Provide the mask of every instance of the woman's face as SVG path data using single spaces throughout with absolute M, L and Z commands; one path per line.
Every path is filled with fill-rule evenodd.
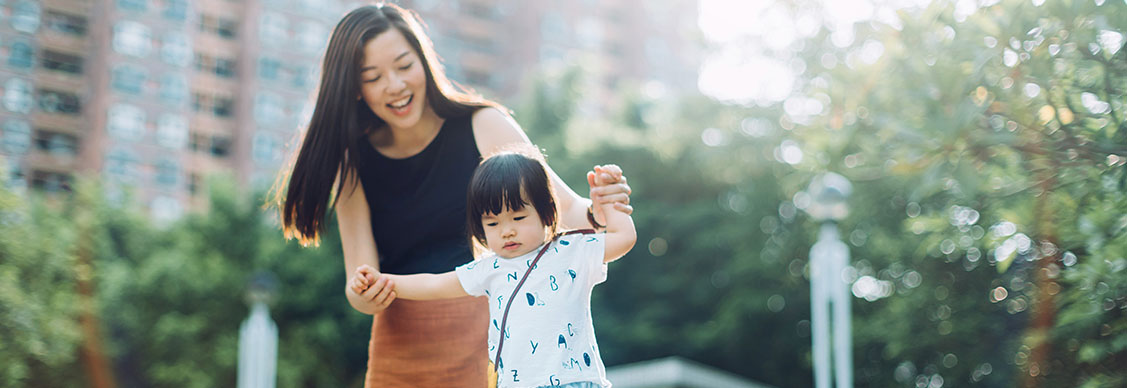
M 421 58 L 398 29 L 392 28 L 368 41 L 364 46 L 360 77 L 361 83 L 360 96 L 373 112 L 391 127 L 400 128 L 411 128 L 419 122 L 423 113 L 428 107 L 426 101 L 426 77 Z

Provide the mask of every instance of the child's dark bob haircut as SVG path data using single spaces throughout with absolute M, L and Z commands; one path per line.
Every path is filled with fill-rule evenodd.
M 486 214 L 499 214 L 506 208 L 513 211 L 519 210 L 529 204 L 536 210 L 543 225 L 548 226 L 550 235 L 554 235 L 557 229 L 558 215 L 554 193 L 543 160 L 543 155 L 535 148 L 530 146 L 502 151 L 486 157 L 476 169 L 470 181 L 467 193 L 467 224 L 471 239 L 483 246 L 488 246 L 480 217 Z

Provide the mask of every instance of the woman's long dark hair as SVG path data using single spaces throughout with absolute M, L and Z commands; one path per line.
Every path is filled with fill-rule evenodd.
M 303 245 L 319 243 L 319 234 L 324 231 L 327 210 L 334 205 L 347 179 L 356 179 L 357 163 L 352 159 L 362 138 L 385 126 L 385 122 L 372 112 L 365 102 L 356 98 L 360 93 L 360 71 L 365 43 L 394 27 L 401 33 L 420 57 L 426 76 L 426 103 L 442 118 L 464 117 L 484 106 L 501 107 L 471 92 L 467 92 L 449 80 L 433 49 L 433 44 L 424 31 L 415 13 L 392 4 L 379 4 L 360 7 L 348 13 L 333 30 L 324 58 L 319 89 L 312 117 L 300 148 L 290 162 L 292 166 L 281 171 L 275 184 L 273 202 L 279 207 L 284 234 L 288 238 L 298 238 Z M 333 196 L 333 183 L 339 172 L 340 178 Z

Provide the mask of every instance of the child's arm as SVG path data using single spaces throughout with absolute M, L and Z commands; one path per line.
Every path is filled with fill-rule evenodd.
M 394 290 L 398 298 L 414 300 L 428 300 L 454 298 L 469 295 L 465 292 L 454 270 L 440 274 L 422 274 L 400 275 L 373 273 L 376 280 L 382 277 L 388 279 L 389 284 L 393 284 Z
M 614 203 L 601 205 L 606 221 L 604 263 L 614 261 L 629 252 L 635 244 L 636 240 L 636 232 L 634 224 L 630 215 L 619 210 L 614 205 Z M 595 175 L 600 173 L 600 168 L 596 167 Z M 592 179 L 591 174 L 589 174 L 588 181 Z

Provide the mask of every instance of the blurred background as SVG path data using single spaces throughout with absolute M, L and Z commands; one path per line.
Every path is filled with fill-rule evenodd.
M 821 172 L 838 173 L 854 186 L 837 228 L 851 258 L 837 274 L 852 309 L 852 378 L 858 387 L 1127 387 L 1127 53 L 1127 2 L 1116 0 L 575 0 L 402 0 L 423 17 L 451 78 L 505 104 L 571 187 L 585 194 L 584 173 L 594 164 L 617 163 L 630 179 L 639 243 L 631 253 L 611 266 L 609 281 L 596 288 L 592 306 L 605 363 L 611 367 L 671 357 L 740 380 L 781 387 L 813 387 L 811 250 L 822 222 L 809 214 L 823 198 L 808 185 Z M 345 274 L 335 230 L 313 249 L 283 239 L 265 193 L 295 146 L 319 78 L 319 60 L 335 22 L 359 0 L 1 0 L 0 10 L 0 387 L 210 387 L 235 385 L 240 325 L 249 314 L 248 284 L 271 283 L 270 316 L 277 328 L 277 385 L 284 387 L 362 386 L 371 317 L 352 311 L 341 292 Z

